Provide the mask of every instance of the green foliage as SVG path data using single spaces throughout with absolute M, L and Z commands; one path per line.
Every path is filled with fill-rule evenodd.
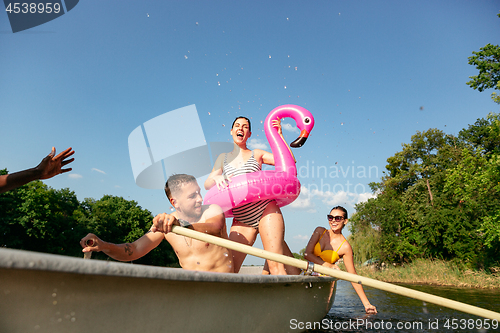
M 500 114 L 491 113 L 484 119 L 478 119 L 474 125 L 469 125 L 468 129 L 463 129 L 459 134 L 459 139 L 471 144 L 475 151 L 480 150 L 480 153 L 489 154 L 493 153 L 500 154 Z
M 479 52 L 473 51 L 473 56 L 469 57 L 469 64 L 474 65 L 480 74 L 470 77 L 471 79 L 467 84 L 472 88 L 481 92 L 486 89 L 492 88 L 496 90 L 500 90 L 500 45 L 493 45 L 488 43 L 485 47 L 481 47 Z M 494 91 L 491 96 L 493 101 L 500 104 L 500 96 Z M 500 13 L 496 15 L 500 18 Z
M 419 258 L 426 258 L 454 260 L 469 268 L 480 268 L 491 267 L 500 263 L 500 258 L 496 252 L 500 246 L 500 114 L 491 114 L 485 119 L 478 119 L 475 124 L 461 131 L 458 138 L 444 133 L 436 129 L 415 133 L 410 144 L 402 144 L 403 149 L 388 159 L 387 170 L 379 183 L 369 184 L 377 197 L 355 206 L 357 212 L 351 219 L 352 245 L 359 262 L 372 257 L 377 257 L 387 262 L 409 262 Z
M 120 197 L 106 196 L 99 200 L 87 199 L 80 203 L 74 193 L 68 189 L 54 190 L 40 181 L 34 181 L 17 189 L 0 194 L 0 246 L 26 250 L 82 257 L 81 247 L 79 243 L 80 239 L 90 232 L 94 233 L 104 240 L 116 243 L 132 242 L 146 233 L 151 225 L 152 217 L 150 212 L 139 207 L 136 202 L 126 200 Z M 136 262 L 146 264 L 163 266 L 178 265 L 176 256 L 168 242 L 163 242 L 160 246 Z M 104 259 L 108 259 L 104 254 L 98 253 L 94 257 Z M 6 169 L 0 171 L 6 174 Z
M 369 259 L 379 257 L 380 232 L 365 220 L 360 220 L 358 216 L 360 214 L 355 214 L 349 219 L 350 223 L 349 227 L 351 234 L 348 240 L 353 249 L 354 259 L 356 263 L 362 263 Z
M 305 249 L 307 248 L 304 248 L 300 250 L 299 253 L 292 253 L 294 257 L 294 258 L 302 260 L 305 260 Z

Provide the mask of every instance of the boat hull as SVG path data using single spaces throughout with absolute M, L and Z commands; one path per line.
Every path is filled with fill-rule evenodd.
M 0 248 L 0 332 L 65 332 L 203 332 L 298 332 L 290 327 L 290 321 L 303 322 L 320 321 L 328 312 L 333 302 L 335 293 L 335 279 L 327 277 L 275 276 L 197 272 L 178 269 L 126 264 L 108 261 L 90 260 Z

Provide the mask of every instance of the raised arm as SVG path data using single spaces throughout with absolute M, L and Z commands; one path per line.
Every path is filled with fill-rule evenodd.
M 153 224 L 152 231 L 155 232 L 167 233 L 171 232 L 173 226 L 183 226 L 199 232 L 205 233 L 218 236 L 222 236 L 222 233 L 225 229 L 225 218 L 222 209 L 216 205 L 211 205 L 204 213 L 200 222 L 192 223 L 182 220 L 181 222 L 175 215 L 166 213 L 158 214 L 153 220 Z
M 21 186 L 35 180 L 51 178 L 59 174 L 71 171 L 71 168 L 62 169 L 62 167 L 74 161 L 74 158 L 67 160 L 66 159 L 75 153 L 72 148 L 68 148 L 56 156 L 55 155 L 55 147 L 52 147 L 52 152 L 42 160 L 39 165 L 33 168 L 21 171 L 6 175 L 0 175 L 0 193 L 8 191 Z
M 197 231 L 226 238 L 227 238 L 226 226 L 225 221 L 225 217 L 223 212 L 221 208 L 217 205 L 210 205 L 208 209 L 204 212 L 202 220 L 201 222 L 190 224 L 196 232 Z
M 164 238 L 164 233 L 159 233 L 149 232 L 132 243 L 115 244 L 103 241 L 94 234 L 90 233 L 81 240 L 80 244 L 83 248 L 82 252 L 101 252 L 101 251 L 113 259 L 121 261 L 132 261 L 141 258 L 159 245 Z M 87 246 L 87 240 L 92 240 L 93 242 L 92 246 Z

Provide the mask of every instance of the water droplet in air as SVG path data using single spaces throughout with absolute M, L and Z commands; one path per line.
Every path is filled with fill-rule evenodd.
M 185 59 L 188 59 L 187 55 L 184 55 Z
M 208 111 L 208 115 L 211 115 L 210 111 L 209 113 Z
M 269 59 L 271 59 L 271 55 L 269 55 Z
M 197 21 L 196 23 L 197 27 L 199 24 Z
M 286 89 L 287 88 L 285 84 L 284 89 Z
M 341 125 L 344 125 L 343 121 L 342 123 L 341 121 Z
M 147 17 L 149 17 L 149 13 L 147 13 Z
M 225 124 L 222 124 L 222 127 L 225 127 Z
M 174 211 L 174 208 L 172 207 L 170 207 L 170 211 Z
M 218 80 L 218 86 L 220 86 L 220 82 Z

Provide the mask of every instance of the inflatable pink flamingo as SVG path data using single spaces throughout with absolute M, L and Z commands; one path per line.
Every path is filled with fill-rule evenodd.
M 275 199 L 279 207 L 287 205 L 294 201 L 300 193 L 300 183 L 297 177 L 297 171 L 294 159 L 287 145 L 282 139 L 278 133 L 277 128 L 272 126 L 272 121 L 288 117 L 293 118 L 301 132 L 298 138 L 289 145 L 293 148 L 300 147 L 305 143 L 310 132 L 314 126 L 314 119 L 311 113 L 304 108 L 294 105 L 284 105 L 276 108 L 271 111 L 265 120 L 264 129 L 274 157 L 275 166 L 275 170 L 265 170 L 237 176 L 231 179 L 229 186 L 220 190 L 215 186 L 210 189 L 205 196 L 204 204 L 216 204 L 221 206 L 227 218 L 232 216 L 232 209 L 246 203 L 268 199 Z

